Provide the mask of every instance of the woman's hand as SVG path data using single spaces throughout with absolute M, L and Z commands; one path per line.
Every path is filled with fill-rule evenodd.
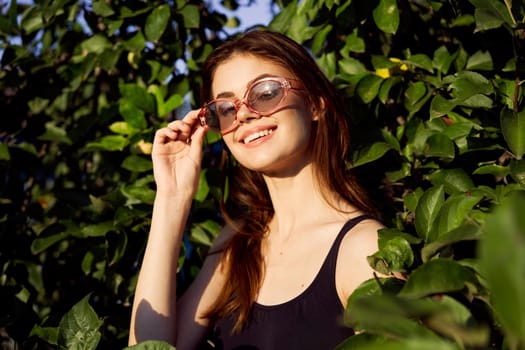
M 152 154 L 155 181 L 157 186 L 157 194 L 170 196 L 179 195 L 183 195 L 193 197 L 198 185 L 201 164 L 202 146 L 206 128 L 199 124 L 198 114 L 199 110 L 193 110 L 186 115 L 182 120 L 177 120 L 170 123 L 167 127 L 157 130 L 154 138 Z

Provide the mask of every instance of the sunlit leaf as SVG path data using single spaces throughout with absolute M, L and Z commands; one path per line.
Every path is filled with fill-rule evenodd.
M 151 160 L 152 159 L 146 159 L 143 157 L 137 155 L 133 155 L 133 154 L 126 157 L 123 162 L 122 165 L 123 168 L 133 172 L 143 172 L 152 170 L 153 166 Z
M 388 275 L 392 272 L 400 271 L 404 271 L 412 265 L 414 261 L 414 256 L 411 248 L 409 242 L 399 235 L 398 237 L 394 237 L 387 241 L 380 249 L 380 250 L 367 258 L 369 265 L 375 270 L 383 274 Z
M 506 141 L 508 146 L 517 159 L 521 159 L 525 153 L 525 109 L 517 113 L 511 110 L 504 109 L 501 114 L 500 120 L 501 124 L 501 130 Z
M 503 2 L 490 0 L 469 0 L 475 7 L 476 31 L 480 31 L 492 29 L 497 28 L 505 23 L 512 26 L 514 22 Z
M 93 309 L 89 304 L 89 295 L 73 306 L 73 308 L 64 315 L 61 320 L 59 325 L 58 340 L 59 349 L 93 350 L 96 349 L 101 337 L 99 329 L 102 326 L 103 322 L 97 315 Z
M 444 186 L 437 186 L 429 189 L 423 194 L 419 200 L 415 213 L 415 225 L 418 235 L 426 241 L 431 241 L 435 238 L 431 234 L 435 221 L 444 202 Z
M 111 48 L 112 46 L 111 42 L 104 36 L 99 34 L 97 34 L 82 42 L 81 46 L 84 51 L 85 49 L 87 53 L 88 52 L 100 53 L 106 49 Z
M 387 152 L 393 148 L 390 145 L 384 142 L 376 142 L 371 145 L 360 150 L 354 154 L 352 165 L 356 167 L 364 164 L 372 162 L 380 158 Z
M 451 194 L 461 192 L 461 193 L 470 191 L 474 188 L 474 184 L 472 180 L 469 176 L 463 169 L 459 168 L 455 168 L 451 169 L 445 169 L 436 171 L 429 176 L 431 181 L 434 186 L 443 185 L 447 193 Z
M 0 160 L 9 160 L 10 158 L 9 148 L 8 148 L 7 144 L 3 143 L 1 143 L 0 146 Z
M 378 28 L 387 33 L 391 33 L 392 34 L 396 33 L 397 29 L 399 25 L 400 18 L 399 11 L 396 0 L 380 0 L 378 5 L 373 11 L 373 15 L 374 21 L 378 27 Z
M 200 16 L 199 9 L 196 5 L 188 4 L 183 7 L 180 11 L 181 15 L 183 16 L 184 26 L 187 28 L 199 28 L 200 24 Z
M 425 154 L 430 157 L 454 158 L 455 154 L 455 149 L 453 141 L 448 137 L 442 134 L 435 134 L 427 138 L 427 147 L 425 150 Z
M 442 293 L 461 291 L 468 284 L 476 284 L 476 278 L 473 272 L 469 269 L 452 260 L 442 259 L 429 260 L 412 272 L 399 294 L 400 296 L 412 298 L 419 298 L 425 296 Z
M 494 308 L 497 318 L 501 324 L 504 332 L 508 337 L 509 344 L 525 344 L 525 299 L 522 294 L 525 289 L 525 253 L 525 215 L 522 214 L 525 207 L 525 198 L 522 191 L 509 197 L 488 217 L 484 229 L 486 235 L 479 246 L 480 262 L 484 276 L 490 289 L 491 304 Z
M 147 340 L 149 341 L 144 341 L 132 346 L 127 347 L 122 350 L 175 350 L 175 347 L 174 347 L 169 344 L 165 342 L 161 341 Z
M 170 10 L 169 6 L 165 4 L 155 8 L 148 16 L 146 20 L 145 31 L 146 38 L 151 41 L 156 41 L 161 37 L 165 30 L 167 26 L 170 16 Z
M 370 103 L 377 95 L 380 87 L 382 83 L 382 79 L 375 75 L 367 75 L 360 80 L 357 86 L 356 91 L 358 95 L 362 99 L 364 103 Z
M 493 69 L 493 61 L 491 56 L 489 52 L 485 51 L 479 51 L 475 53 L 468 59 L 466 69 L 471 70 L 484 70 L 489 71 Z
M 451 245 L 459 242 L 476 240 L 481 238 L 482 233 L 481 229 L 479 225 L 471 224 L 460 226 L 445 233 L 440 235 L 437 239 L 430 243 L 425 245 L 421 251 L 422 262 L 425 262 L 429 260 L 440 250 Z

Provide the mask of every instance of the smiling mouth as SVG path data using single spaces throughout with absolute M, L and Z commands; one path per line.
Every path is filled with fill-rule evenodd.
M 273 133 L 273 129 L 268 129 L 260 131 L 251 134 L 246 137 L 243 141 L 244 144 L 247 144 L 253 141 L 262 137 L 267 136 Z

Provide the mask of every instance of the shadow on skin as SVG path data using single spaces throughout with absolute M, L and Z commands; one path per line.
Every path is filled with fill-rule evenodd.
M 167 316 L 161 314 L 154 310 L 149 302 L 145 300 L 141 300 L 137 308 L 136 314 L 135 318 L 136 318 L 135 324 L 155 325 L 156 324 L 167 324 L 169 320 Z M 135 325 L 135 335 L 137 343 L 142 342 L 148 340 L 161 340 L 170 343 L 173 341 L 170 339 L 160 339 L 156 333 L 157 328 L 151 327 L 153 328 L 148 327 L 140 329 Z M 173 324 L 173 332 L 175 332 L 175 328 Z M 172 338 L 174 338 L 174 334 Z

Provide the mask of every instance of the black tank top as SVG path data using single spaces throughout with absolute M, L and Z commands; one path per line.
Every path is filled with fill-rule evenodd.
M 353 330 L 343 325 L 343 314 L 344 310 L 337 293 L 335 282 L 335 275 L 338 251 L 342 240 L 347 232 L 364 219 L 372 218 L 370 216 L 362 215 L 348 221 L 339 232 L 314 280 L 301 294 L 289 301 L 281 304 L 268 306 L 255 303 L 252 308 L 249 321 L 242 331 L 235 334 L 230 333 L 235 322 L 235 317 L 224 318 L 217 321 L 213 329 L 211 340 L 214 345 L 213 349 L 236 350 L 286 350 L 303 349 L 328 350 L 333 348 L 347 338 L 354 334 Z

